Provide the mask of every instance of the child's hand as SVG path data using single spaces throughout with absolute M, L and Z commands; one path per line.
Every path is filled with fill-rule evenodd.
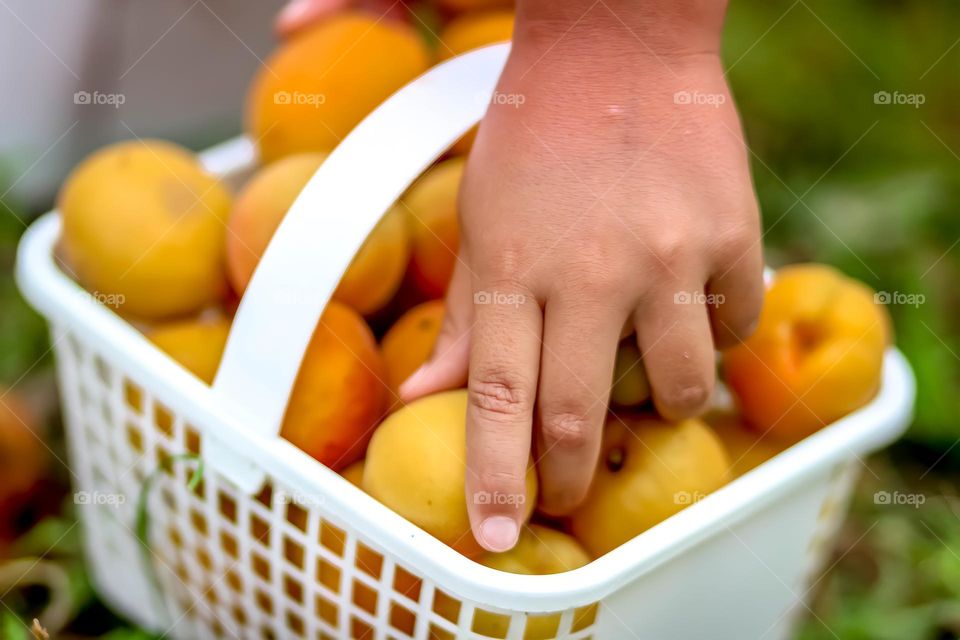
M 671 27 L 654 20 L 629 29 L 615 10 L 652 12 L 651 5 L 667 6 L 666 12 L 694 12 L 687 5 L 711 5 L 704 20 L 723 19 L 712 0 L 673 4 L 627 0 L 596 10 L 577 22 L 534 21 L 520 10 L 513 51 L 472 151 L 461 192 L 461 242 L 458 267 L 448 292 L 446 321 L 433 358 L 401 388 L 406 399 L 468 382 L 467 498 L 475 535 L 486 548 L 500 552 L 513 546 L 518 533 L 531 440 L 539 470 L 541 507 L 550 514 L 566 514 L 585 498 L 597 460 L 617 344 L 624 330 L 635 329 L 658 411 L 670 419 L 692 416 L 705 409 L 715 380 L 715 350 L 751 333 L 762 301 L 762 261 L 757 208 L 738 119 L 716 53 L 719 24 L 683 39 L 684 46 L 670 48 Z M 499 498 L 480 504 L 470 498 L 482 491 Z M 551 5 L 545 0 L 529 0 L 529 5 Z M 640 40 L 649 37 L 659 54 Z

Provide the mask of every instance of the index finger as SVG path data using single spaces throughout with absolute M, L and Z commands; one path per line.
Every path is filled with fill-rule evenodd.
M 477 541 L 486 549 L 497 553 L 514 547 L 523 522 L 534 506 L 535 495 L 527 491 L 527 472 L 530 459 L 532 422 L 541 348 L 542 312 L 534 297 L 518 292 L 506 292 L 487 289 L 474 293 L 475 319 L 470 357 L 466 440 L 467 446 L 466 496 L 472 529 Z

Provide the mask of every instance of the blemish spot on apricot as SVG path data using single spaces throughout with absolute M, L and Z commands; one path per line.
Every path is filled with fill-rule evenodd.
M 608 469 L 612 472 L 617 472 L 621 470 L 625 463 L 625 451 L 619 447 L 615 447 L 608 452 L 605 463 Z
M 819 347 L 823 342 L 826 337 L 825 327 L 812 321 L 797 321 L 792 327 L 792 337 L 797 355 L 802 357 L 808 355 Z

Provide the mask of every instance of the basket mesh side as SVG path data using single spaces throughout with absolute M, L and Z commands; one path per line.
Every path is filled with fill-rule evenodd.
M 544 615 L 489 609 L 461 598 L 376 547 L 364 534 L 327 516 L 322 496 L 308 495 L 271 478 L 256 497 L 244 496 L 212 469 L 205 469 L 195 489 L 188 488 L 197 461 L 171 457 L 202 452 L 202 429 L 187 423 L 173 408 L 176 398 L 156 398 L 135 375 L 87 348 L 78 337 L 55 328 L 54 339 L 78 497 L 79 512 L 87 540 L 88 557 L 103 595 L 129 616 L 178 638 L 311 639 L 405 639 L 502 638 L 533 640 L 592 638 L 598 604 Z M 136 504 L 149 477 L 155 478 L 147 493 L 149 549 L 139 544 L 135 535 Z

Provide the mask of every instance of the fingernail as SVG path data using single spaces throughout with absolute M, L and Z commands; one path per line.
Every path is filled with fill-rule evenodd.
M 492 516 L 482 522 L 480 528 L 481 543 L 489 550 L 495 552 L 504 552 L 510 550 L 517 542 L 519 531 L 516 521 L 506 516 Z
M 410 394 L 411 395 L 424 380 L 426 372 L 429 368 L 428 364 L 422 365 L 401 384 L 399 388 L 399 393 L 402 399 L 407 399 Z

